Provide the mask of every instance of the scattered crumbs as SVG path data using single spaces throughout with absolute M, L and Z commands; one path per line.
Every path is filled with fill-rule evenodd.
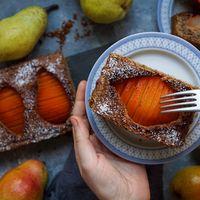
M 84 28 L 83 29 L 81 32 L 77 29 L 76 28 L 75 33 L 74 40 L 77 41 L 83 38 L 88 37 L 92 34 L 92 31 L 91 26 L 93 23 L 92 21 L 85 17 L 82 17 L 80 21 L 80 25 Z
M 76 29 L 75 32 L 75 36 L 74 37 L 75 41 L 78 41 L 81 37 L 80 32 L 79 34 L 78 29 Z
M 92 25 L 94 23 L 92 21 L 85 17 L 82 17 L 81 20 L 81 24 L 84 28 L 85 27 Z
M 73 26 L 74 21 L 70 20 L 66 21 L 65 20 L 62 24 L 60 29 L 56 29 L 55 31 L 49 32 L 45 34 L 48 38 L 49 37 L 53 38 L 54 37 L 58 39 L 58 41 L 60 49 L 62 49 L 65 43 L 66 37 L 66 35 L 70 33 L 70 31 Z
M 77 41 L 83 38 L 91 36 L 92 32 L 93 31 L 85 29 L 84 28 L 83 33 L 79 33 L 78 29 L 76 29 L 75 32 L 74 40 Z
M 91 30 L 87 30 L 84 34 L 85 37 L 87 37 L 91 35 Z
M 73 15 L 73 20 L 77 20 L 77 14 L 75 12 Z
M 59 48 L 61 51 L 64 45 L 65 45 L 66 37 L 70 32 L 76 20 L 79 24 L 79 26 L 82 26 L 81 30 L 76 29 L 75 31 L 74 40 L 77 41 L 85 37 L 89 37 L 92 33 L 92 30 L 91 25 L 93 25 L 93 22 L 84 16 L 79 19 L 78 15 L 75 13 L 74 13 L 71 20 L 65 21 L 62 22 L 61 28 L 59 28 L 54 31 L 48 32 L 43 35 L 52 38 L 57 38 L 57 42 L 59 43 Z

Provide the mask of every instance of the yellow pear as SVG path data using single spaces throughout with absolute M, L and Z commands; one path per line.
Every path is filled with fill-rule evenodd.
M 177 172 L 175 176 L 173 178 L 171 184 L 172 191 L 184 200 L 199 200 L 200 198 L 200 166 L 189 166 L 187 167 L 186 167 Z
M 47 26 L 47 22 L 48 20 L 46 10 L 39 6 L 30 6 L 20 11 L 16 14 L 7 18 L 0 20 L 0 62 L 4 61 L 8 61 L 15 60 L 22 58 L 29 54 L 37 43 L 41 36 L 44 32 Z
M 123 19 L 126 15 L 128 11 L 132 4 L 132 0 L 80 0 L 80 4 L 83 11 L 85 15 L 93 21 L 97 23 L 105 24 L 109 24 L 116 21 Z

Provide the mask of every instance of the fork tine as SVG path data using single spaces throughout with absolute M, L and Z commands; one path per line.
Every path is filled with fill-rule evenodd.
M 193 106 L 195 107 L 190 107 L 180 108 L 165 110 L 161 111 L 161 113 L 177 112 L 189 112 L 196 111 L 200 111 L 197 107 L 198 106 Z
M 178 106 L 193 106 L 191 105 L 196 106 L 197 106 L 196 103 L 192 102 L 180 102 L 182 103 L 177 103 L 165 105 L 160 107 L 161 108 L 168 108 Z
M 161 101 L 160 103 L 162 104 L 163 103 L 172 102 L 184 100 L 191 100 L 196 101 L 196 98 L 193 96 L 186 97 L 188 96 L 185 97 L 175 98 Z
M 163 98 L 175 96 L 184 95 L 196 95 L 195 90 L 190 90 L 192 91 L 188 90 L 190 91 L 183 91 L 169 94 L 168 94 L 160 97 Z

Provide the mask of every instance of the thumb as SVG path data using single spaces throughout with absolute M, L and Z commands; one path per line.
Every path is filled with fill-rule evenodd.
M 93 164 L 97 158 L 96 152 L 93 145 L 90 140 L 89 138 L 90 138 L 89 130 L 87 124 L 85 124 L 83 119 L 81 117 L 77 116 L 73 116 L 70 118 L 73 128 L 73 133 L 74 145 L 77 162 L 79 166 L 80 169 L 91 169 L 93 166 Z

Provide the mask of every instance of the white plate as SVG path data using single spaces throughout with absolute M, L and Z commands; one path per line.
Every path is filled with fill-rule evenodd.
M 200 142 L 200 123 L 197 116 L 194 121 L 193 126 L 196 125 L 188 135 L 183 146 L 176 148 L 172 148 L 166 147 L 138 138 L 129 141 L 129 135 L 127 132 L 127 138 L 123 139 L 120 136 L 121 129 L 117 128 L 104 120 L 104 119 L 92 112 L 88 104 L 89 99 L 94 88 L 97 80 L 105 63 L 107 58 L 111 52 L 114 52 L 128 57 L 153 68 L 174 76 L 179 79 L 186 81 L 194 85 L 200 85 L 200 80 L 198 75 L 200 71 L 200 53 L 197 49 L 187 42 L 175 36 L 169 34 L 149 32 L 150 33 L 142 33 L 129 36 L 119 41 L 106 50 L 97 61 L 91 71 L 89 76 L 86 91 L 86 110 L 91 125 L 95 133 L 105 146 L 106 146 L 114 153 L 128 160 L 145 164 L 158 164 L 170 161 L 180 156 L 188 153 L 198 146 Z
M 185 0 L 158 0 L 157 13 L 157 21 L 160 32 L 171 33 L 171 17 L 176 14 L 185 11 L 191 11 L 191 7 L 187 1 Z

